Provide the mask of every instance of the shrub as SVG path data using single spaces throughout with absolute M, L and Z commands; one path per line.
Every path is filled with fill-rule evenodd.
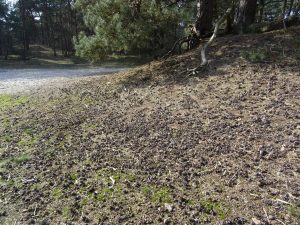
M 249 61 L 253 63 L 260 63 L 266 61 L 266 60 L 268 57 L 268 53 L 266 49 L 264 48 L 252 48 L 254 49 L 247 50 L 242 52 L 242 57 Z

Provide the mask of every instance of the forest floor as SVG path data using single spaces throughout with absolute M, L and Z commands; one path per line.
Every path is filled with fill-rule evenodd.
M 113 76 L 77 78 L 65 85 L 41 90 L 30 95 L 0 95 L 0 224 L 219 224 L 223 225 L 238 224 L 300 224 L 300 60 L 299 26 L 285 32 L 279 31 L 262 34 L 224 37 L 218 39 L 210 49 L 210 66 L 197 75 L 191 75 L 186 71 L 200 64 L 199 49 L 161 61 L 153 62 Z

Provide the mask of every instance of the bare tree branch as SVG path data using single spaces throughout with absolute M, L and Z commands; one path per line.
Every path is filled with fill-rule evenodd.
M 208 65 L 208 61 L 206 57 L 206 52 L 207 48 L 211 45 L 217 36 L 218 31 L 220 26 L 224 21 L 230 13 L 232 9 L 233 8 L 229 8 L 223 16 L 216 22 L 213 34 L 212 35 L 207 43 L 205 43 L 201 50 L 201 55 L 202 63 L 197 67 L 189 71 L 193 72 L 191 74 L 197 73 L 196 72 L 196 71 L 205 66 Z

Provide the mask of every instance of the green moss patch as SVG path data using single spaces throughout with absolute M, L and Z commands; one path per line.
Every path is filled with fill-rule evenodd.
M 0 94 L 0 110 L 6 110 L 26 103 L 29 101 L 29 97 L 25 96 L 15 96 L 4 94 Z

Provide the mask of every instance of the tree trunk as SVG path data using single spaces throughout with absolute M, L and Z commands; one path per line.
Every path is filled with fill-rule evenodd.
M 248 27 L 255 22 L 255 18 L 257 6 L 257 1 L 255 0 L 240 0 L 239 6 L 237 10 L 236 17 L 234 23 L 235 28 L 236 32 L 241 33 L 242 33 L 246 32 Z
M 259 10 L 258 14 L 259 18 L 258 16 L 258 22 L 261 23 L 264 18 L 264 12 L 265 4 L 265 0 L 259 0 L 259 8 L 258 12 Z
M 286 29 L 286 22 L 285 24 L 286 14 L 287 0 L 284 0 L 283 3 L 282 10 L 282 14 L 283 28 Z
M 23 0 L 21 1 L 20 2 L 20 10 L 21 14 L 22 28 L 22 34 L 23 44 L 23 48 L 22 59 L 25 60 L 26 60 L 27 56 L 27 38 L 26 21 L 26 11 L 25 7 L 24 0 Z
M 226 20 L 226 24 L 225 31 L 226 33 L 230 33 L 232 32 L 234 28 L 233 25 L 235 14 L 234 15 L 235 11 L 235 6 L 234 1 L 232 1 L 231 6 L 231 12 L 227 14 Z
M 197 31 L 199 35 L 204 35 L 208 33 L 212 30 L 213 14 L 213 9 L 214 1 L 212 0 L 198 0 L 197 7 L 197 19 L 195 25 Z
M 290 5 L 289 9 L 288 14 L 287 16 L 291 16 L 291 15 L 293 8 L 294 4 L 294 0 L 290 0 Z

